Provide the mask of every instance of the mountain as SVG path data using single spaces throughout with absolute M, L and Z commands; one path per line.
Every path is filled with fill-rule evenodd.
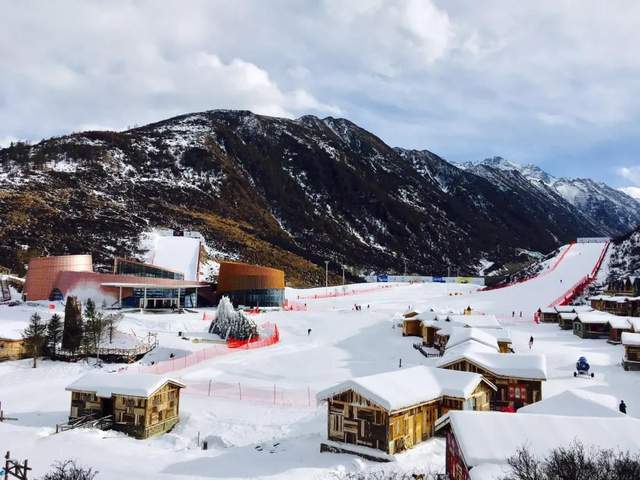
M 624 279 L 630 277 L 640 277 L 640 227 L 631 232 L 615 239 L 611 245 L 611 252 L 609 262 L 609 280 L 615 280 Z
M 468 171 L 487 179 L 502 189 L 526 189 L 543 196 L 553 203 L 563 202 L 566 208 L 603 235 L 617 236 L 640 224 L 640 202 L 623 191 L 615 189 L 601 182 L 580 178 L 574 179 L 556 178 L 534 165 L 521 165 L 500 157 L 493 157 L 477 163 L 466 163 L 460 166 Z
M 326 259 L 335 274 L 340 274 L 342 265 L 355 276 L 375 271 L 402 272 L 405 260 L 410 273 L 445 273 L 448 267 L 465 274 L 476 272 L 481 265 L 507 263 L 525 250 L 548 252 L 578 235 L 600 235 L 604 229 L 543 182 L 533 185 L 522 172 L 486 165 L 461 169 L 430 152 L 392 148 L 378 137 L 343 118 L 305 116 L 295 120 L 262 116 L 245 111 L 216 110 L 184 115 L 122 132 L 89 131 L 48 139 L 34 145 L 19 143 L 0 151 L 0 265 L 20 272 L 33 255 L 90 252 L 105 270 L 113 256 L 141 256 L 139 237 L 154 227 L 181 228 L 200 231 L 206 239 L 212 258 L 232 258 L 284 268 L 291 285 L 322 284 Z

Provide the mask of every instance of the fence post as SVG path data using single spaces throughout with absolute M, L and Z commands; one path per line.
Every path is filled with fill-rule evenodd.
M 239 400 L 242 400 L 242 393 L 241 384 L 242 383 L 238 382 L 239 392 Z
M 276 405 L 276 384 L 274 384 L 273 395 L 273 404 Z
M 212 385 L 212 381 L 210 378 L 208 386 L 208 395 L 210 398 L 211 394 Z

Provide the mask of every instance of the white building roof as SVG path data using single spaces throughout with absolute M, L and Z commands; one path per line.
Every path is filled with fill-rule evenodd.
M 442 368 L 462 360 L 466 360 L 501 377 L 508 377 L 537 380 L 546 380 L 547 374 L 546 357 L 542 354 L 519 354 L 497 353 L 489 350 L 484 346 L 484 350 L 471 345 L 475 342 L 468 342 L 448 351 L 437 361 L 437 366 Z
M 554 307 L 558 313 L 573 313 L 588 312 L 593 311 L 593 308 L 587 305 L 559 305 Z
M 620 412 L 618 408 L 618 402 L 616 398 L 610 395 L 600 394 L 584 390 L 572 389 L 558 394 L 528 405 L 518 409 L 518 414 L 540 414 L 589 417 L 620 417 L 625 415 Z
M 465 342 L 474 341 L 480 343 L 489 347 L 496 351 L 499 349 L 497 339 L 489 331 L 476 328 L 454 328 L 452 331 L 446 345 L 446 349 L 453 348 Z
M 630 417 L 621 418 L 601 417 L 584 417 L 553 415 L 466 411 L 450 411 L 446 420 L 439 422 L 437 429 L 447 424 L 451 426 L 465 462 L 471 468 L 485 464 L 506 464 L 508 458 L 514 455 L 519 448 L 526 447 L 531 453 L 539 458 L 544 458 L 556 447 L 566 447 L 578 440 L 587 448 L 595 447 L 640 453 L 640 420 Z
M 585 324 L 604 324 L 608 323 L 609 319 L 615 316 L 604 312 L 599 312 L 596 311 L 592 312 L 578 313 L 577 320 Z
M 621 341 L 623 345 L 630 346 L 640 346 L 640 333 L 635 333 L 623 332 L 621 337 Z
M 351 379 L 324 390 L 317 394 L 318 401 L 322 401 L 344 392 L 351 390 L 366 398 L 389 411 L 396 411 L 447 396 L 468 399 L 482 381 L 486 382 L 480 374 L 447 370 L 424 366 L 417 366 L 384 373 Z
M 570 312 L 563 312 L 558 314 L 560 318 L 564 320 L 568 320 L 572 321 L 576 319 L 578 315 L 578 314 Z
M 200 241 L 196 238 L 176 236 L 155 236 L 153 250 L 151 260 L 151 264 L 184 274 L 184 279 L 190 281 L 198 281 L 199 270 Z
M 65 390 L 70 391 L 93 392 L 99 397 L 109 398 L 113 395 L 119 395 L 139 397 L 148 397 L 168 382 L 174 383 L 182 387 L 186 386 L 180 382 L 165 376 L 149 374 L 119 374 L 97 373 L 89 373 L 84 375 L 69 385 Z
M 639 333 L 640 333 L 640 318 L 636 317 L 627 317 L 629 322 L 631 323 L 633 328 L 634 332 Z
M 613 328 L 618 329 L 632 329 L 632 324 L 629 317 L 620 316 L 612 315 L 608 320 L 609 325 Z
M 640 297 L 624 296 L 615 296 L 603 295 L 594 296 L 589 298 L 589 300 L 599 300 L 618 303 L 625 303 L 629 301 L 636 301 L 640 300 Z

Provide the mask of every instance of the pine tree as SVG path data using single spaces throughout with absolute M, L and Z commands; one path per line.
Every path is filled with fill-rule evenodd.
M 31 316 L 29 326 L 23 331 L 22 336 L 28 350 L 31 354 L 33 358 L 33 368 L 37 368 L 37 359 L 42 353 L 46 337 L 46 324 L 43 323 L 39 314 L 35 313 Z
M 105 329 L 106 325 L 102 312 L 96 310 L 95 304 L 92 299 L 88 299 L 85 306 L 84 319 L 84 339 L 85 353 L 88 357 L 89 352 L 95 352 L 99 354 L 98 348 Z
M 57 314 L 53 314 L 49 321 L 47 325 L 46 340 L 46 346 L 49 351 L 50 355 L 55 358 L 57 351 L 57 345 L 61 338 L 63 330 L 63 326 L 61 317 Z
M 76 297 L 67 297 L 65 309 L 64 325 L 62 337 L 62 347 L 74 353 L 77 351 L 82 343 L 83 333 L 83 326 L 80 305 Z

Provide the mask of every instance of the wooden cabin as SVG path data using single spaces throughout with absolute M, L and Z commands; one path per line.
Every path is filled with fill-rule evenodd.
M 609 313 L 614 315 L 625 316 L 640 316 L 640 297 L 636 297 L 616 295 L 600 295 L 598 296 L 590 297 L 590 302 L 593 309 Z
M 27 355 L 26 346 L 24 340 L 22 339 L 4 338 L 0 338 L 0 361 L 11 360 L 17 360 L 23 358 Z
M 444 356 L 438 361 L 437 366 L 441 368 L 468 372 L 479 373 L 497 388 L 491 400 L 491 410 L 516 410 L 521 407 L 542 400 L 542 383 L 547 379 L 546 360 L 545 355 L 537 354 L 521 354 L 511 355 L 499 353 L 490 348 L 472 341 L 462 345 L 446 351 Z
M 432 321 L 422 322 L 422 342 L 424 346 L 431 347 L 435 346 L 436 337 L 439 330 L 443 328 L 438 322 Z
M 577 319 L 577 314 L 573 312 L 558 312 L 558 324 L 561 329 L 566 330 L 573 330 L 573 322 Z
M 89 373 L 77 380 L 65 389 L 71 393 L 70 421 L 87 416 L 94 418 L 111 417 L 113 424 L 112 429 L 120 431 L 136 438 L 142 439 L 170 431 L 179 421 L 180 390 L 186 386 L 175 380 L 162 376 L 147 374 L 109 374 Z
M 538 311 L 539 315 L 539 319 L 541 323 L 559 323 L 559 314 L 557 310 L 551 306 L 546 308 L 540 308 Z
M 437 419 L 451 410 L 488 410 L 490 397 L 495 387 L 478 374 L 448 371 L 424 366 L 419 366 L 385 373 L 351 379 L 317 394 L 318 401 L 327 401 L 327 441 L 321 444 L 321 452 L 352 453 L 374 460 L 389 460 L 389 456 L 408 449 L 432 436 Z
M 420 319 L 413 317 L 415 318 L 405 318 L 403 321 L 403 327 L 402 336 L 413 336 L 422 337 L 422 322 Z
M 446 435 L 446 448 L 445 461 L 446 475 L 449 480 L 494 479 L 506 478 L 511 471 L 507 462 L 522 447 L 537 458 L 547 458 L 553 449 L 570 447 L 578 439 L 585 446 L 595 445 L 604 450 L 618 451 L 621 446 L 621 439 L 625 439 L 622 446 L 633 455 L 640 453 L 640 437 L 637 433 L 640 428 L 640 420 L 630 417 L 594 417 L 587 420 L 580 416 L 570 416 L 542 414 L 513 414 L 497 412 L 479 412 L 455 411 L 438 421 L 436 430 L 439 435 Z
M 607 342 L 613 344 L 621 344 L 621 339 L 622 333 L 627 332 L 633 332 L 633 326 L 630 317 L 611 316 L 608 320 L 609 326 L 609 334 Z
M 608 338 L 610 331 L 609 321 L 610 315 L 600 312 L 589 312 L 585 313 L 579 313 L 573 323 L 573 333 L 582 338 Z
M 640 333 L 630 333 L 626 332 L 621 334 L 621 342 L 624 347 L 624 355 L 622 363 L 624 370 L 640 370 Z

